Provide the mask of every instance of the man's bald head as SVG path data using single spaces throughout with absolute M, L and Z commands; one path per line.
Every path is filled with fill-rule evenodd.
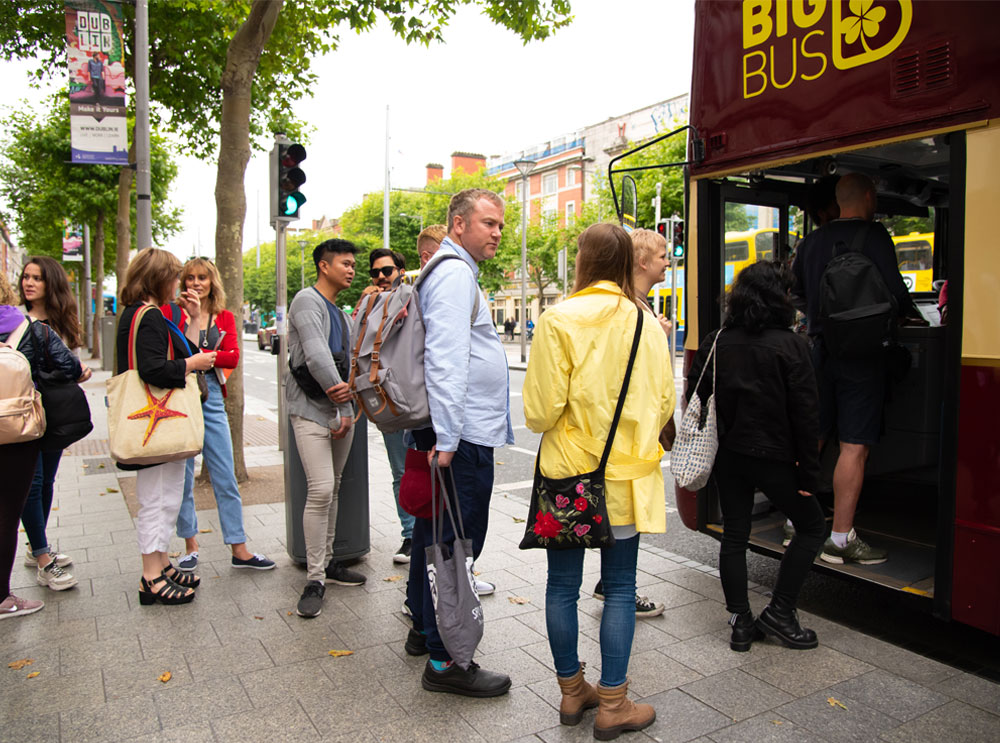
M 874 218 L 876 201 L 876 193 L 874 184 L 866 175 L 859 173 L 850 173 L 840 178 L 836 186 L 836 196 L 841 218 L 860 218 L 870 221 Z

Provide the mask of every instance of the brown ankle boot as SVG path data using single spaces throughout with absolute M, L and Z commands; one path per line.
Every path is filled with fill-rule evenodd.
M 594 686 L 584 680 L 584 674 L 585 664 L 582 664 L 576 674 L 569 678 L 556 676 L 562 693 L 562 700 L 560 706 L 560 722 L 564 725 L 576 725 L 581 721 L 584 711 L 598 706 L 598 693 Z
M 655 710 L 649 704 L 636 704 L 626 697 L 628 681 L 619 686 L 607 688 L 599 684 L 596 688 L 599 698 L 599 708 L 594 725 L 594 736 L 597 740 L 608 741 L 617 738 L 622 732 L 643 730 L 655 721 L 656 715 Z

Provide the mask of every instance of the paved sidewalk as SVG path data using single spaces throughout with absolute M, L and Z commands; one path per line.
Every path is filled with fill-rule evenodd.
M 487 621 L 478 659 L 485 668 L 509 672 L 514 686 L 506 697 L 482 701 L 422 691 L 419 681 L 424 661 L 404 654 L 407 620 L 400 614 L 406 573 L 390 560 L 400 540 L 381 437 L 373 430 L 370 440 L 372 552 L 360 566 L 369 581 L 362 589 L 328 585 L 323 615 L 311 621 L 293 615 L 305 575 L 285 554 L 284 504 L 250 505 L 244 511 L 252 548 L 276 559 L 280 567 L 271 573 L 231 569 L 214 510 L 199 512 L 202 561 L 197 599 L 191 605 L 140 607 L 137 600 L 139 566 L 134 527 L 120 493 L 119 474 L 107 458 L 102 372 L 87 384 L 96 430 L 63 458 L 48 535 L 58 548 L 72 556 L 79 587 L 58 594 L 38 586 L 20 551 L 12 577 L 16 593 L 47 601 L 36 615 L 0 622 L 1 673 L 0 740 L 93 743 L 108 741 L 228 741 L 274 743 L 281 741 L 590 741 L 593 712 L 575 729 L 558 725 L 558 690 L 544 633 L 544 552 L 517 550 L 525 513 L 524 490 L 495 493 L 487 548 L 477 567 L 499 590 L 483 600 Z M 743 654 L 731 653 L 717 572 L 683 557 L 646 545 L 640 550 L 638 580 L 641 592 L 668 605 L 663 617 L 638 622 L 630 670 L 632 695 L 655 705 L 659 719 L 648 730 L 621 738 L 630 743 L 645 741 L 977 741 L 1000 740 L 1000 689 L 995 684 L 813 616 L 801 617 L 820 634 L 818 650 L 794 653 L 768 641 Z M 599 601 L 582 597 L 580 650 L 593 680 L 599 676 Z M 281 463 L 275 447 L 249 447 L 250 466 Z M 583 590 L 591 589 L 599 571 L 597 555 L 587 554 Z M 751 599 L 756 611 L 766 603 L 766 587 L 756 587 Z M 17 670 L 6 665 L 23 658 L 34 662 Z M 350 650 L 353 654 L 334 658 L 331 650 Z

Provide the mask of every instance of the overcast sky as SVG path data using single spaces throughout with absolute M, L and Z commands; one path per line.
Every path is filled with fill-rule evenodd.
M 445 42 L 428 48 L 404 45 L 384 24 L 363 36 L 344 31 L 337 51 L 313 62 L 319 78 L 313 96 L 297 104 L 295 114 L 314 128 L 306 147 L 303 225 L 324 215 L 335 218 L 369 192 L 382 189 L 384 181 L 386 105 L 390 107 L 392 186 L 422 187 L 427 162 L 440 162 L 449 168 L 451 151 L 460 150 L 492 155 L 515 151 L 690 90 L 694 0 L 572 0 L 574 22 L 546 41 L 523 45 L 513 33 L 494 25 L 474 8 L 462 8 L 444 32 Z M 200 248 L 201 255 L 214 256 L 215 166 L 187 156 L 178 160 L 179 174 L 171 191 L 171 202 L 184 210 L 183 230 L 163 245 L 184 259 Z M 255 246 L 258 232 L 263 243 L 274 239 L 267 212 L 267 154 L 255 151 L 246 173 L 247 215 L 244 233 L 244 248 Z M 9 104 L 24 96 L 36 103 L 44 96 L 28 87 L 24 63 L 0 62 L 6 80 L 21 82 L 3 96 Z

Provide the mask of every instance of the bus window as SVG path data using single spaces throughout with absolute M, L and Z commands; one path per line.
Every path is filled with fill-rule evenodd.
M 725 247 L 725 257 L 727 263 L 740 261 L 741 262 L 749 260 L 749 242 L 746 240 L 741 240 L 731 241 L 727 240 Z
M 756 257 L 758 261 L 762 260 L 771 261 L 776 253 L 777 242 L 779 237 L 777 232 L 761 231 L 755 237 L 755 241 Z

